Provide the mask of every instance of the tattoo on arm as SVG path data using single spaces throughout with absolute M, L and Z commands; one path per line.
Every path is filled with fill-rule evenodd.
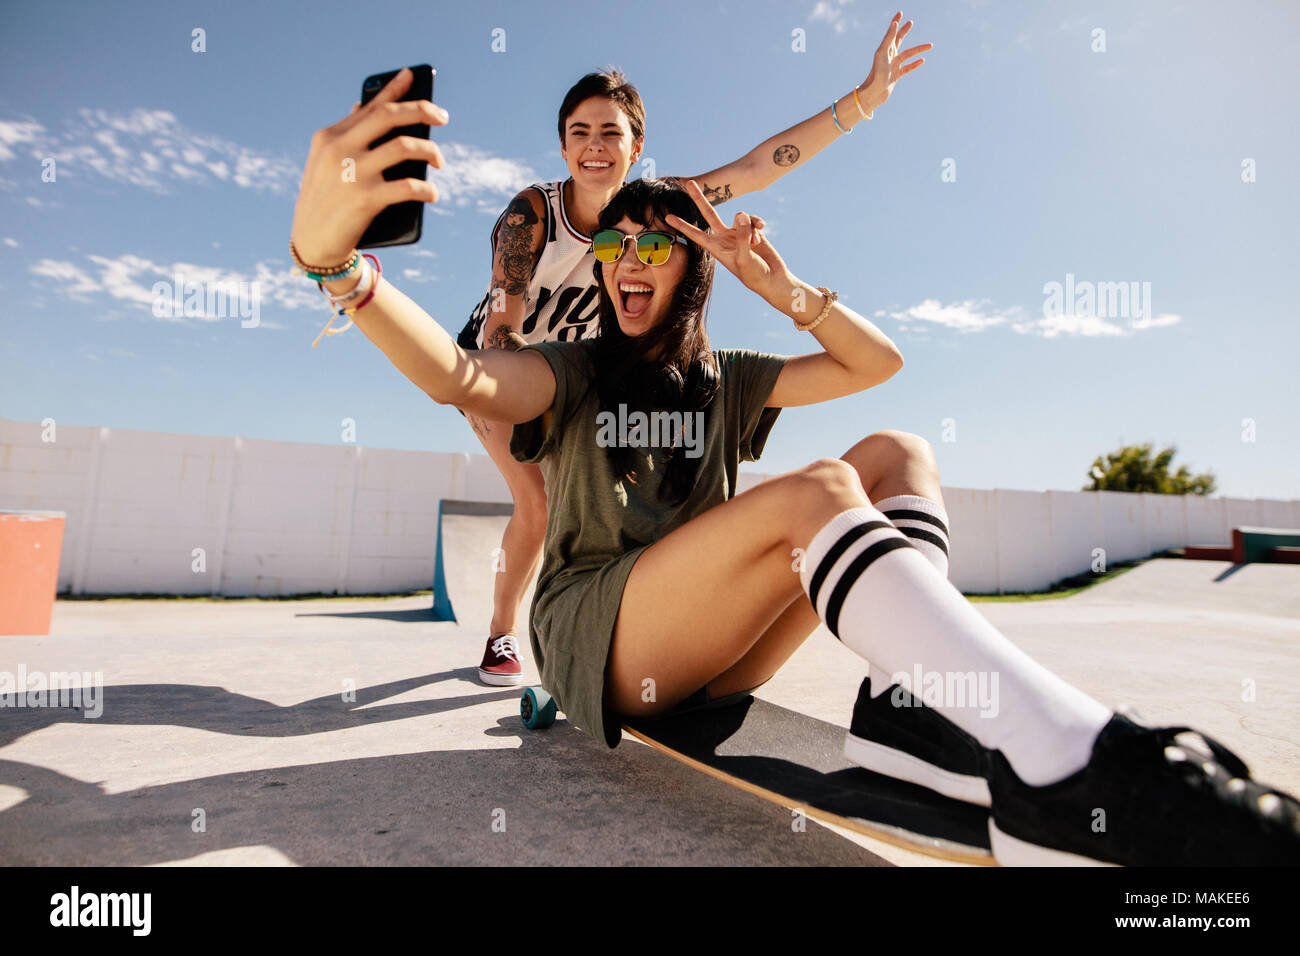
M 520 295 L 526 292 L 533 268 L 532 236 L 533 228 L 540 220 L 528 199 L 522 196 L 516 198 L 507 210 L 501 233 L 498 238 L 498 249 L 501 266 L 504 273 L 502 285 L 507 295 Z
M 515 330 L 506 325 L 499 325 L 488 336 L 484 344 L 485 348 L 503 349 L 509 351 L 517 351 L 527 344 L 521 335 Z
M 485 441 L 491 430 L 489 423 L 485 420 L 473 415 L 466 413 L 467 420 L 476 433 Z
M 773 160 L 776 165 L 786 167 L 795 165 L 799 161 L 800 151 L 794 144 L 785 144 L 776 148 L 773 155 Z
M 707 201 L 712 205 L 717 205 L 733 198 L 733 193 L 729 184 L 723 184 L 717 187 L 711 186 L 705 183 L 701 183 L 702 191 Z

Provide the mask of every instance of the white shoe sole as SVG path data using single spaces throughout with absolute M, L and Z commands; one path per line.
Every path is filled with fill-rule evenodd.
M 485 671 L 479 667 L 478 672 L 479 680 L 488 685 L 495 686 L 515 686 L 524 683 L 524 675 L 521 673 L 516 675 L 500 674 Z
M 846 737 L 844 752 L 846 759 L 871 771 L 920 785 L 949 797 L 984 807 L 992 806 L 987 779 L 944 770 L 910 754 L 859 738 L 850 733 Z
M 1043 867 L 1047 866 L 1074 867 L 1110 867 L 1118 865 L 1059 850 L 1055 850 L 1029 843 L 1006 834 L 998 828 L 990 815 L 989 828 L 991 849 L 994 857 L 1001 866 L 1026 866 Z

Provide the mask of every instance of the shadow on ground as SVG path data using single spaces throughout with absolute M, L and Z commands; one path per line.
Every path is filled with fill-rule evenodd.
M 443 680 L 473 680 L 478 670 L 469 666 L 356 689 L 354 702 L 343 702 L 340 692 L 285 706 L 213 686 L 177 684 L 109 685 L 102 688 L 102 715 L 96 718 L 83 718 L 81 708 L 37 706 L 30 691 L 15 709 L 6 708 L 0 724 L 0 748 L 23 736 L 56 723 L 178 726 L 226 734 L 265 737 L 281 737 L 314 734 L 364 725 L 379 720 L 394 720 L 443 713 L 489 701 L 517 700 L 519 692 L 516 688 L 455 697 L 366 706 Z
M 612 752 L 562 720 L 546 732 L 527 732 L 513 713 L 483 728 L 484 736 L 512 739 L 519 746 L 390 755 L 227 774 L 107 795 L 99 786 L 30 764 L 0 759 L 0 783 L 25 790 L 26 798 L 0 814 L 0 862 L 9 865 L 140 865 L 185 859 L 214 851 L 253 846 L 270 846 L 296 864 L 315 865 L 491 864 L 496 865 L 888 865 L 867 850 L 811 822 L 797 833 L 790 814 L 629 740 Z M 273 737 L 320 733 L 380 720 L 399 720 L 514 697 L 514 690 L 378 706 L 359 711 L 354 708 L 439 680 L 466 676 L 471 667 L 358 689 L 356 703 L 343 704 L 337 694 L 286 707 L 214 687 L 169 684 L 106 687 L 104 723 L 192 727 L 227 734 Z M 93 723 L 66 709 L 18 709 L 5 712 L 0 728 L 4 744 L 63 720 Z M 192 831 L 195 808 L 205 811 L 206 832 Z

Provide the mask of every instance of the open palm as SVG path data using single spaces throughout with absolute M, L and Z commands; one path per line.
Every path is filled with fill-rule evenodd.
M 926 61 L 922 59 L 907 63 L 910 59 L 933 48 L 933 43 L 921 44 L 899 52 L 899 46 L 913 26 L 912 20 L 900 26 L 901 12 L 894 17 L 874 55 L 872 68 L 861 88 L 876 108 L 888 100 L 898 80 L 921 66 Z

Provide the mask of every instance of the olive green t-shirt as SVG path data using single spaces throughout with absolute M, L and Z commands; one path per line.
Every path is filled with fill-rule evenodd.
M 638 422 L 632 415 L 601 417 L 592 364 L 593 338 L 571 342 L 543 342 L 528 346 L 545 356 L 557 381 L 549 431 L 543 435 L 541 418 L 514 427 L 510 447 L 515 459 L 542 466 L 548 502 L 548 515 L 543 558 L 530 613 L 530 645 L 543 684 L 572 723 L 614 747 L 620 739 L 621 718 L 606 711 L 603 702 L 606 661 L 625 581 L 642 550 L 680 525 L 735 495 L 739 462 L 758 460 L 780 408 L 763 408 L 787 357 L 741 349 L 714 350 L 720 372 L 719 387 L 710 405 L 676 432 L 698 462 L 697 481 L 688 499 L 679 506 L 663 504 L 657 495 L 670 439 L 663 420 L 636 432 Z M 636 448 L 637 483 L 615 478 L 603 445 L 623 437 Z M 658 447 L 646 443 L 655 436 L 649 427 L 658 425 Z

